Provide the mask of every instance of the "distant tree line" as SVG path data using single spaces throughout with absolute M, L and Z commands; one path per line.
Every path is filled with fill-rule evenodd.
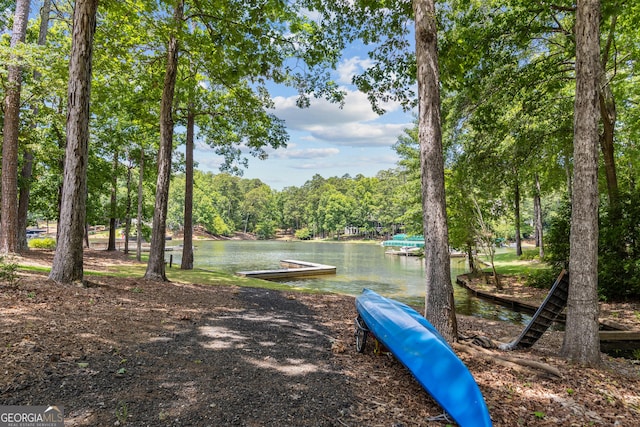
M 406 181 L 406 173 L 401 168 L 379 172 L 375 177 L 365 177 L 361 175 L 324 178 L 318 174 L 300 187 L 287 187 L 280 191 L 274 190 L 258 179 L 247 179 L 224 173 L 215 174 L 195 171 L 194 178 L 193 212 L 194 224 L 210 234 L 228 236 L 237 231 L 253 233 L 260 239 L 274 238 L 278 231 L 306 238 L 342 238 L 345 233 L 372 239 L 408 230 L 420 235 L 420 223 L 407 214 L 409 206 L 403 200 L 401 188 Z M 184 195 L 185 174 L 177 174 L 172 181 L 167 222 L 170 229 L 178 231 L 183 229 Z

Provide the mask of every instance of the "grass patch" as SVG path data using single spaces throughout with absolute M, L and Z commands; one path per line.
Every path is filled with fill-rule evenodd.
M 530 253 L 534 250 L 526 250 L 522 257 L 517 256 L 515 249 L 510 248 L 501 249 L 501 250 L 495 254 L 494 261 L 497 273 L 499 274 L 506 275 L 528 275 L 541 270 L 550 270 L 552 267 L 545 263 L 535 259 L 531 259 Z M 480 255 L 480 259 L 487 264 L 490 262 L 489 257 L 485 255 Z M 491 272 L 491 267 L 487 267 L 483 269 L 483 271 Z
M 170 269 L 167 265 L 166 272 L 167 277 L 171 282 L 182 283 L 191 283 L 215 286 L 235 286 L 261 288 L 267 289 L 278 290 L 300 291 L 310 293 L 320 292 L 312 289 L 302 288 L 274 282 L 259 279 L 240 277 L 230 273 L 226 273 L 218 271 L 201 269 L 185 270 L 180 269 L 179 266 Z M 146 263 L 132 263 L 115 266 L 109 266 L 105 271 L 84 270 L 84 276 L 100 277 L 143 278 L 147 267 Z M 19 265 L 19 270 L 24 271 L 49 274 L 51 267 Z
M 167 269 L 166 272 L 168 280 L 181 283 L 194 283 L 215 286 L 233 286 L 250 287 L 277 290 L 301 291 L 309 293 L 315 293 L 314 289 L 301 288 L 275 282 L 260 279 L 240 277 L 233 274 L 210 270 L 197 269 L 189 270 L 182 270 L 178 268 Z
M 102 271 L 89 270 L 85 269 L 84 271 L 84 275 L 91 276 L 102 276 L 125 277 L 132 277 L 143 276 L 146 269 L 146 265 L 141 265 L 140 267 L 136 266 L 111 266 L 108 270 Z M 20 271 L 49 274 L 52 267 L 23 265 L 19 265 L 18 268 Z
M 50 272 L 51 268 L 49 267 L 38 266 L 22 265 L 18 265 L 18 269 L 21 271 L 31 272 L 42 273 L 46 273 Z

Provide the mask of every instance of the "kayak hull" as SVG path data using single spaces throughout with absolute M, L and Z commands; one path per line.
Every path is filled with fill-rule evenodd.
M 356 309 L 369 330 L 413 375 L 416 379 L 434 399 L 461 427 L 472 426 L 492 426 L 488 410 L 480 389 L 468 369 L 438 332 L 424 317 L 408 306 L 397 301 L 383 297 L 371 290 L 365 289 L 356 299 Z

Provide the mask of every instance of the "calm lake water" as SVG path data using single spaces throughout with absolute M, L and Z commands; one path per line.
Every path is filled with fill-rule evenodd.
M 424 305 L 424 264 L 421 258 L 390 255 L 386 255 L 384 247 L 374 244 L 351 243 L 265 241 L 195 241 L 194 267 L 232 273 L 239 271 L 274 269 L 280 268 L 280 260 L 289 259 L 312 262 L 336 266 L 337 274 L 300 279 L 279 281 L 297 287 L 354 295 L 358 295 L 366 286 L 382 295 L 416 305 Z M 451 258 L 451 272 L 457 313 L 475 315 L 487 318 L 505 320 L 517 323 L 526 323 L 531 317 L 505 308 L 476 298 L 463 288 L 455 284 L 455 277 L 465 272 L 466 266 L 464 258 Z M 173 255 L 173 264 L 180 265 L 180 251 L 166 252 Z

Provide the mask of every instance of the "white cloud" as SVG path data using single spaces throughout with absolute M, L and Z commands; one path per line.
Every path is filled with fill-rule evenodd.
M 203 151 L 200 155 L 194 155 L 198 164 L 198 169 L 206 171 L 218 171 L 222 165 L 223 161 L 222 157 L 213 154 L 210 149 L 204 150 L 196 149 L 196 152 Z
M 332 125 L 357 121 L 372 121 L 379 117 L 372 109 L 365 95 L 360 92 L 347 91 L 345 102 L 343 108 L 336 104 L 323 99 L 311 99 L 311 105 L 307 108 L 299 108 L 296 104 L 297 96 L 282 97 L 278 96 L 274 98 L 275 110 L 275 114 L 286 121 L 287 127 L 291 129 L 305 130 L 310 126 L 318 124 L 332 124 Z
M 283 149 L 273 150 L 273 156 L 278 158 L 299 159 L 313 159 L 324 158 L 334 156 L 339 154 L 340 150 L 336 148 L 318 148 L 296 149 L 288 149 Z
M 410 124 L 387 124 L 381 123 L 377 124 L 357 123 L 351 123 L 341 127 L 319 127 L 310 129 L 311 134 L 316 138 L 320 140 L 331 141 L 336 145 L 343 146 L 360 147 L 383 146 L 391 146 Z
M 343 60 L 337 67 L 338 79 L 339 83 L 344 84 L 352 84 L 352 80 L 354 75 L 362 73 L 365 70 L 369 68 L 374 64 L 372 60 L 368 59 L 362 59 L 357 56 Z
M 303 138 L 310 142 L 327 142 L 339 146 L 391 146 L 404 129 L 411 126 L 411 123 L 385 123 L 385 116 L 380 116 L 373 112 L 366 95 L 358 91 L 348 91 L 343 108 L 322 99 L 313 99 L 309 108 L 301 109 L 296 106 L 296 96 L 274 98 L 276 115 L 284 120 L 288 129 L 308 134 Z M 388 111 L 395 111 L 400 109 L 400 105 L 396 103 L 389 103 L 384 106 Z
M 372 176 L 378 171 L 394 167 L 397 161 L 397 157 L 390 152 L 388 155 L 376 155 L 365 152 L 353 151 L 349 153 L 342 153 L 338 158 L 327 159 L 321 158 L 299 163 L 291 164 L 289 167 L 293 169 L 304 170 L 311 170 L 320 171 L 322 175 L 326 177 L 333 176 L 340 176 L 348 173 L 353 176 L 362 173 Z

